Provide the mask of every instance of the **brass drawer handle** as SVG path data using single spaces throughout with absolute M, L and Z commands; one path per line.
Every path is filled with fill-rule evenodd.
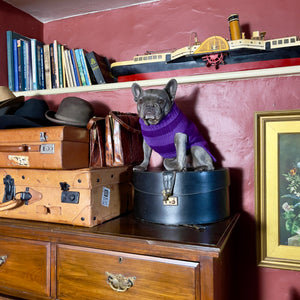
M 0 266 L 4 264 L 6 262 L 7 256 L 8 255 L 2 255 L 4 256 L 0 256 Z
M 114 275 L 114 274 L 108 272 L 104 272 L 107 277 L 107 282 L 113 290 L 117 291 L 118 292 L 124 292 L 133 286 L 136 277 L 126 277 L 121 274 Z

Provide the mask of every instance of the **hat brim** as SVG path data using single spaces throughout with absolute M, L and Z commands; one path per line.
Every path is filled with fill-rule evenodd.
M 20 104 L 20 105 L 24 103 L 24 101 L 25 97 L 23 96 L 17 96 L 19 97 L 3 100 L 5 101 L 0 102 L 0 108 L 7 106 L 11 106 L 15 105 Z
M 19 116 L 13 115 L 2 115 L 4 116 L 0 116 L 0 129 L 20 128 L 41 127 L 42 125 L 39 124 L 25 118 Z
M 8 99 L 0 102 L 0 116 L 8 114 L 12 114 L 24 104 L 24 96 L 19 96 L 19 97 Z
M 56 112 L 50 110 L 45 113 L 45 117 L 50 121 L 54 123 L 60 124 L 63 125 L 77 126 L 82 127 L 86 127 L 87 124 L 83 124 L 82 122 L 78 122 L 69 120 L 61 120 L 56 118 L 55 116 Z

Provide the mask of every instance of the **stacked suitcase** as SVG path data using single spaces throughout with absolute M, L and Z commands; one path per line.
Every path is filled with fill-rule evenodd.
M 89 133 L 88 129 L 72 126 L 53 126 L 46 127 L 11 129 L 0 130 L 0 217 L 33 220 L 68 224 L 91 227 L 131 210 L 133 206 L 131 178 L 132 174 L 131 167 L 127 166 L 115 167 L 89 168 Z

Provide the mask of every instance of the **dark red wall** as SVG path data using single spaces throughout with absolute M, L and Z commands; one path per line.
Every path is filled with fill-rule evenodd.
M 268 110 L 299 109 L 300 93 L 300 76 L 284 77 L 178 85 L 177 102 L 187 116 L 193 119 L 209 141 L 220 165 L 230 168 L 231 176 L 231 185 L 230 192 L 232 212 L 239 211 L 243 212 L 235 238 L 235 260 L 233 265 L 234 273 L 232 280 L 233 289 L 232 300 L 300 300 L 300 272 L 257 267 L 256 260 L 254 162 L 254 112 Z M 279 0 L 245 1 L 230 0 L 226 1 L 172 0 L 162 0 L 151 4 L 147 4 L 71 18 L 44 24 L 44 42 L 49 43 L 55 39 L 72 47 L 82 47 L 89 51 L 93 50 L 116 60 L 126 60 L 147 50 L 157 50 L 182 47 L 188 44 L 190 32 L 197 32 L 200 42 L 213 34 L 229 38 L 227 18 L 231 13 L 239 13 L 242 29 L 247 33 L 254 30 L 267 31 L 266 39 L 299 34 L 300 22 L 299 14 L 300 4 L 298 0 L 283 1 Z M 105 115 L 110 109 L 124 111 L 137 111 L 130 90 L 118 90 L 111 92 L 100 92 L 80 93 L 75 95 L 90 101 L 95 107 L 98 115 Z M 45 96 L 53 110 L 67 94 Z M 162 160 L 156 155 L 151 163 L 157 165 Z

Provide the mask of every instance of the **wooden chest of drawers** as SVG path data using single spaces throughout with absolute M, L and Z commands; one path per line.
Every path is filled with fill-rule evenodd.
M 0 219 L 0 299 L 6 295 L 24 299 L 98 300 L 127 299 L 135 300 L 160 299 L 170 299 L 188 300 L 192 299 L 211 300 L 231 299 L 227 287 L 229 286 L 230 274 L 227 268 L 230 262 L 228 256 L 230 249 L 230 236 L 239 216 L 234 216 L 224 221 L 198 228 L 194 228 L 182 226 L 169 226 L 146 223 L 135 220 L 133 216 L 129 215 L 106 222 L 101 225 L 91 228 L 83 228 L 74 226 L 6 219 Z

